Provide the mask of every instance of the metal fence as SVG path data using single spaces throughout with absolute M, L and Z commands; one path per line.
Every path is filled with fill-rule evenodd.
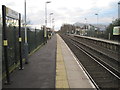
M 18 33 L 19 31 L 17 27 L 11 26 L 12 27 L 7 27 L 7 31 L 8 45 L 8 53 L 7 51 L 8 55 L 8 64 L 10 68 L 12 65 L 16 65 L 19 61 L 19 53 L 20 55 L 19 50 L 19 37 Z M 28 28 L 27 27 L 28 39 L 28 52 L 30 53 L 36 48 L 44 42 L 44 35 L 43 30 L 36 29 L 32 30 Z M 25 33 L 24 28 L 21 29 L 22 43 L 22 57 L 23 59 L 25 55 L 24 54 L 24 43 L 25 39 L 24 35 Z M 2 59 L 2 72 L 6 71 L 5 70 L 5 65 L 4 56 Z M 2 50 L 2 55 L 4 55 L 4 53 Z

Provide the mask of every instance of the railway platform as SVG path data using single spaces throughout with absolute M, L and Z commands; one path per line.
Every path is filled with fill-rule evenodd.
M 67 45 L 61 37 L 57 34 L 58 35 L 54 35 L 47 43 L 47 44 L 42 47 L 29 57 L 29 61 L 30 63 L 26 65 L 24 65 L 24 70 L 15 70 L 11 75 L 11 81 L 12 81 L 10 85 L 5 85 L 3 84 L 3 90 L 4 90 L 4 88 L 96 88 L 86 74 L 84 70 L 79 62 Z

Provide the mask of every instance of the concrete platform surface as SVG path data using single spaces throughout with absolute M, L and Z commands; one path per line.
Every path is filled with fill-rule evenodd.
M 70 89 L 71 88 L 96 88 L 94 86 L 85 73 L 79 63 L 74 55 L 67 45 L 62 38 L 58 35 L 57 36 L 58 39 L 56 40 L 59 40 L 62 52 L 62 54 L 65 66 L 66 67 L 67 77 Z

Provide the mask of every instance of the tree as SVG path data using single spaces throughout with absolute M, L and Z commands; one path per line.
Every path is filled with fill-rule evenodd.
M 110 24 L 109 25 L 106 30 L 105 32 L 106 38 L 107 40 L 109 36 L 110 33 L 111 39 L 115 39 L 115 37 L 113 35 L 113 28 L 116 26 L 120 26 L 120 19 L 117 19 Z
M 75 32 L 75 26 L 70 24 L 63 24 L 61 27 L 60 32 L 63 33 L 70 33 Z

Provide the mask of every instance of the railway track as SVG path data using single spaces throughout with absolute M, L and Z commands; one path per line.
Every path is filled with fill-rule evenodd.
M 108 56 L 108 57 L 120 62 L 118 58 L 119 58 L 120 54 L 118 50 L 116 51 L 109 49 L 104 46 L 99 45 L 93 42 L 84 40 L 83 38 L 79 38 L 79 36 L 76 36 L 72 35 L 76 40 L 82 43 L 84 43 L 92 47 L 97 48 L 97 51 L 100 52 L 100 53 L 106 55 L 104 56 Z M 116 47 L 116 48 L 120 48 L 118 47 L 120 46 Z M 110 48 L 110 47 L 109 46 L 109 48 Z
M 70 36 L 65 35 L 61 35 L 61 36 L 65 41 L 76 56 L 80 62 L 84 67 L 89 74 L 100 89 L 105 90 L 109 88 L 109 89 L 118 90 L 120 89 L 120 85 L 119 87 L 120 81 L 120 77 L 119 62 L 115 61 L 107 56 L 104 55 L 99 52 L 91 47 L 88 46 L 82 43 L 78 42 L 79 41 L 75 39 L 70 37 Z
M 105 67 L 108 67 L 112 72 L 116 73 L 117 76 L 120 77 L 120 68 L 119 65 L 120 67 L 120 63 L 117 59 L 111 58 L 111 57 L 113 53 L 111 54 L 109 55 L 111 56 L 106 55 L 106 53 L 104 52 L 98 51 L 101 49 L 97 50 L 99 49 L 93 47 L 88 44 L 83 43 L 75 39 L 71 38 L 72 41 L 76 42 L 76 44 L 82 45 L 80 47 L 85 50 L 85 51 L 91 55 L 95 58 L 99 60 L 99 62 L 100 62 L 105 65 L 107 66 Z

